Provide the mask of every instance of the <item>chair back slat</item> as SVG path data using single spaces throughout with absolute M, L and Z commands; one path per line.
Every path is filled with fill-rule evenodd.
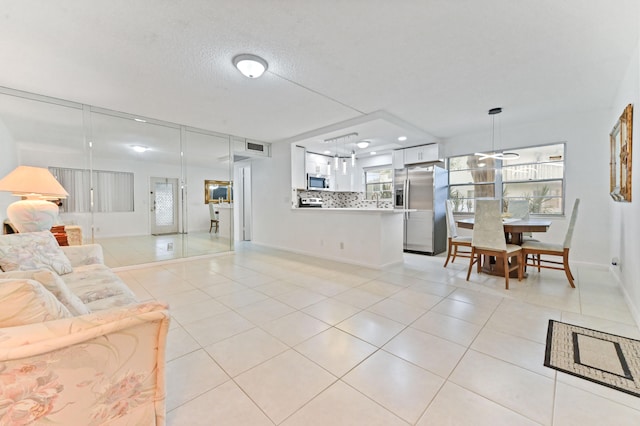
M 447 238 L 457 238 L 457 229 L 454 218 L 453 213 L 453 202 L 450 200 L 446 200 L 446 212 L 447 234 Z
M 578 209 L 580 201 L 579 198 L 575 200 L 573 209 L 563 246 L 565 248 L 570 248 L 575 225 L 577 217 Z
M 472 246 L 492 250 L 506 250 L 506 244 L 503 225 L 501 217 L 501 204 L 500 200 L 476 200 L 476 207 L 472 240 Z
M 512 218 L 516 218 L 524 220 L 529 220 L 530 216 L 529 207 L 529 200 L 510 200 L 508 204 L 508 212 L 510 213 Z

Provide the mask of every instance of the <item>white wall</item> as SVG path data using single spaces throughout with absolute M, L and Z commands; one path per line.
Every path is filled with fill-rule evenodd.
M 3 122 L 0 119 L 0 178 L 4 177 L 19 165 L 16 150 L 15 143 L 11 134 Z M 10 193 L 0 192 L 0 218 L 1 216 L 0 222 L 4 221 L 4 214 L 8 205 L 20 199 L 11 195 Z
M 640 148 L 640 41 L 616 96 L 613 109 L 607 118 L 610 131 L 616 123 L 624 108 L 630 103 L 634 105 L 634 114 L 632 134 L 632 145 L 634 145 L 632 162 L 636 166 L 632 173 L 632 203 L 613 202 L 610 198 L 607 203 L 612 224 L 609 239 L 610 244 L 609 257 L 619 259 L 617 266 L 611 266 L 612 271 L 620 281 L 626 298 L 636 322 L 640 324 L 640 253 L 640 166 L 640 159 L 638 155 Z
M 613 123 L 610 118 L 611 112 L 609 108 L 595 111 L 570 113 L 549 121 L 531 123 L 511 128 L 502 127 L 500 142 L 496 136 L 496 148 L 515 148 L 562 142 L 566 142 L 565 177 L 565 218 L 552 219 L 552 225 L 547 233 L 535 234 L 536 238 L 547 242 L 562 243 L 566 232 L 569 217 L 575 198 L 581 198 L 580 209 L 573 238 L 571 252 L 571 261 L 605 265 L 609 265 L 609 235 L 611 231 L 609 201 L 609 156 L 608 134 Z M 469 134 L 445 140 L 442 144 L 442 152 L 446 157 L 490 150 L 491 146 L 490 123 L 488 118 L 486 133 Z M 507 107 L 502 114 L 508 114 Z

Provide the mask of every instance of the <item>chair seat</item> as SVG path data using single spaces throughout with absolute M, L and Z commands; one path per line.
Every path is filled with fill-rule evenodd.
M 522 248 L 525 249 L 549 251 L 553 251 L 562 254 L 564 250 L 563 244 L 558 244 L 536 241 L 526 241 L 522 244 Z
M 518 245 L 508 244 L 506 244 L 506 251 L 507 253 L 511 253 L 519 251 L 522 247 Z M 480 246 L 476 246 L 476 249 L 482 251 L 498 251 L 494 248 L 485 248 Z
M 535 238 L 523 236 L 522 238 L 522 242 L 539 242 L 539 240 L 535 239 Z
M 455 243 L 461 244 L 462 243 L 467 243 L 470 245 L 471 245 L 472 239 L 471 237 L 462 237 L 458 236 L 451 239 Z

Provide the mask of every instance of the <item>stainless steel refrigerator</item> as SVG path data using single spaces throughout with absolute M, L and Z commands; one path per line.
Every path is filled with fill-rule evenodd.
M 394 208 L 399 209 L 408 209 L 417 211 L 404 213 L 404 251 L 432 255 L 438 254 L 446 250 L 446 217 L 445 203 L 448 193 L 448 171 L 433 164 L 415 164 L 402 169 L 396 169 L 394 176 Z

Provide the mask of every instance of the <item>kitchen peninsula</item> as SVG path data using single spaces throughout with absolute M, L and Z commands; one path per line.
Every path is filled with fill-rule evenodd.
M 301 220 L 310 225 L 306 227 L 305 239 L 308 243 L 308 252 L 317 256 L 374 268 L 379 268 L 403 262 L 403 211 L 386 208 L 365 207 L 361 208 L 298 208 L 291 208 Z

